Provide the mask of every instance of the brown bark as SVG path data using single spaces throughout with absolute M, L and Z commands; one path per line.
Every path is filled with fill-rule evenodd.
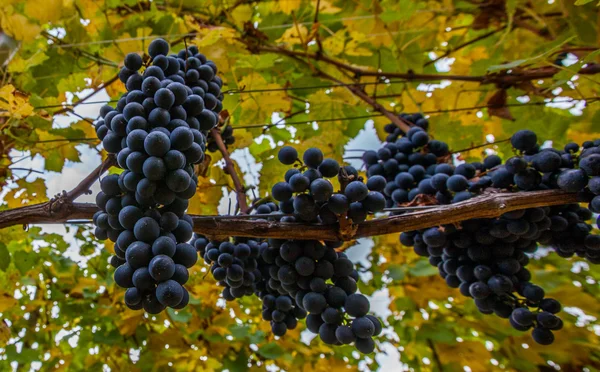
M 238 206 L 242 213 L 246 213 L 248 209 L 246 198 L 246 191 L 235 169 L 234 164 L 229 155 L 229 153 L 222 139 L 221 134 L 218 128 L 211 129 L 211 134 L 221 153 L 225 162 L 225 168 L 227 172 L 230 176 L 234 184 Z
M 208 236 L 233 236 L 263 238 L 341 240 L 351 240 L 356 238 L 410 231 L 445 224 L 458 223 L 465 220 L 476 218 L 495 218 L 509 211 L 544 206 L 560 205 L 577 202 L 577 194 L 556 190 L 509 193 L 495 193 L 485 194 L 460 203 L 411 212 L 406 214 L 371 220 L 359 224 L 352 234 L 340 231 L 338 225 L 325 225 L 298 223 L 287 223 L 231 217 L 191 216 L 194 221 L 194 232 Z M 96 205 L 88 203 L 72 203 L 65 200 L 58 200 L 4 211 L 0 211 L 0 229 L 16 225 L 54 223 L 65 223 L 71 220 L 82 219 L 90 219 L 97 210 Z

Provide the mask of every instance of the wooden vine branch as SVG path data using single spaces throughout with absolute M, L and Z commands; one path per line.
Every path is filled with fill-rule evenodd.
M 112 166 L 117 164 L 115 154 L 109 154 L 105 160 L 94 170 L 87 176 L 74 188 L 65 195 L 65 199 L 69 201 L 74 201 L 75 199 L 89 191 L 92 185 L 98 180 L 99 180 L 100 176 Z
M 227 172 L 230 176 L 234 184 L 238 206 L 242 213 L 247 213 L 248 209 L 246 198 L 246 191 L 237 173 L 233 162 L 230 157 L 227 149 L 222 139 L 221 134 L 218 128 L 211 129 L 211 134 L 224 159 L 225 163 L 225 168 Z
M 493 84 L 508 85 L 520 82 L 541 79 L 550 78 L 562 70 L 553 66 L 546 66 L 520 71 L 514 71 L 509 74 L 504 71 L 500 73 L 494 74 L 474 76 L 445 74 L 420 74 L 409 72 L 405 73 L 367 70 L 362 68 L 350 65 L 336 60 L 323 54 L 294 51 L 271 46 L 259 46 L 253 47 L 255 51 L 273 53 L 300 58 L 308 58 L 322 61 L 360 76 L 369 76 L 404 79 L 408 81 L 433 81 L 448 80 L 478 82 L 482 84 Z M 600 64 L 591 63 L 585 67 L 580 69 L 577 73 L 587 75 L 600 73 Z
M 577 202 L 577 194 L 565 192 L 561 190 L 547 190 L 543 191 L 508 193 L 492 193 L 484 194 L 460 203 L 432 208 L 384 218 L 370 220 L 359 224 L 352 234 L 342 233 L 337 225 L 326 225 L 299 223 L 286 223 L 271 221 L 236 218 L 219 219 L 208 216 L 191 215 L 194 222 L 194 232 L 209 236 L 233 236 L 263 238 L 336 240 L 350 240 L 358 238 L 411 231 L 444 224 L 451 224 L 474 218 L 494 218 L 510 211 L 544 206 L 561 205 Z M 51 201 L 44 203 L 8 210 L 0 211 L 0 229 L 16 225 L 54 223 L 66 223 L 70 220 L 79 219 L 89 220 L 98 209 L 95 204 Z

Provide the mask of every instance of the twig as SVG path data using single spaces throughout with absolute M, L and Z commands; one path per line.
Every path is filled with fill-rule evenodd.
M 337 67 L 354 73 L 358 76 L 373 76 L 389 78 L 396 78 L 405 79 L 411 81 L 431 81 L 448 80 L 478 82 L 482 84 L 514 84 L 519 82 L 550 78 L 561 70 L 551 66 L 545 66 L 522 71 L 509 74 L 505 73 L 501 73 L 485 75 L 475 75 L 471 76 L 467 75 L 427 74 L 418 74 L 411 72 L 402 73 L 396 72 L 367 70 L 344 63 L 323 55 L 312 53 L 299 52 L 271 46 L 257 46 L 254 50 L 298 57 L 306 57 L 326 62 Z M 600 65 L 592 63 L 578 71 L 579 74 L 593 74 L 600 73 Z
M 218 128 L 211 129 L 211 134 L 221 153 L 225 162 L 225 168 L 232 179 L 235 187 L 236 196 L 239 208 L 242 213 L 247 213 L 248 208 L 246 200 L 246 190 L 236 172 L 234 164 L 230 157 L 226 147 L 222 139 L 221 134 Z
M 438 57 L 425 63 L 424 67 L 428 66 L 448 56 L 452 53 L 477 42 L 485 39 L 507 28 L 506 24 L 505 26 L 496 29 L 479 36 L 457 46 L 453 48 L 448 49 L 445 53 Z
M 64 113 L 73 109 L 80 104 L 93 96 L 103 89 L 110 85 L 119 79 L 118 73 L 117 75 L 116 75 L 112 78 L 107 81 L 106 81 L 101 84 L 90 93 L 78 101 L 61 109 L 54 112 L 54 115 L 60 114 Z
M 8 168 L 9 170 L 14 171 L 25 171 L 31 173 L 45 174 L 44 173 L 43 171 L 36 170 L 29 168 L 20 168 L 16 167 L 14 168 Z
M 89 191 L 91 185 L 97 181 L 103 173 L 109 169 L 112 166 L 116 164 L 116 158 L 113 154 L 109 154 L 105 160 L 95 169 L 87 176 L 74 188 L 66 194 L 65 199 L 70 202 L 74 201 L 75 199 Z
M 509 136 L 509 138 L 493 142 L 483 144 L 474 146 L 467 148 L 458 150 L 454 150 L 449 154 L 452 154 L 469 151 L 475 149 L 484 147 L 489 146 L 495 145 L 496 144 L 510 141 L 511 138 Z
M 444 370 L 444 365 L 441 361 L 434 344 L 431 339 L 427 339 L 428 346 L 429 346 L 432 352 L 433 357 L 439 369 L 439 371 L 443 372 Z

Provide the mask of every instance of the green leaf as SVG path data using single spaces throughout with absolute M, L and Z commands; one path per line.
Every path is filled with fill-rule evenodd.
M 406 272 L 406 265 L 390 265 L 388 268 L 388 275 L 394 280 L 400 281 L 404 279 Z
M 579 6 L 584 5 L 593 1 L 595 0 L 577 0 L 575 3 L 575 5 Z
M 235 325 L 229 328 L 232 336 L 238 339 L 241 339 L 249 336 L 249 327 L 239 325 Z
M 103 344 L 112 345 L 118 344 L 122 339 L 122 337 L 116 328 L 111 330 L 100 330 L 94 333 L 92 338 L 94 342 Z
M 175 310 L 171 308 L 168 308 L 167 310 L 171 319 L 174 321 L 178 322 L 185 323 L 189 322 L 192 317 L 192 315 L 190 311 L 186 309 L 180 310 Z
M 426 324 L 421 328 L 420 328 L 417 334 L 417 340 L 423 341 L 428 340 L 450 344 L 456 343 L 456 334 L 451 325 L 438 325 Z
M 499 65 L 493 65 L 488 68 L 488 72 L 493 72 L 510 69 L 514 68 L 526 63 L 531 64 L 540 61 L 546 57 L 553 54 L 554 52 L 558 50 L 565 44 L 577 37 L 572 35 L 564 40 L 560 40 L 550 44 L 555 44 L 553 47 L 538 55 L 525 59 L 520 59 L 507 63 Z
M 430 276 L 434 275 L 438 273 L 438 269 L 434 266 L 431 265 L 428 261 L 423 259 L 416 262 L 415 265 L 409 268 L 409 272 L 411 275 L 419 277 L 420 276 Z
M 230 371 L 235 372 L 243 372 L 249 370 L 248 363 L 248 354 L 243 349 L 239 353 L 235 354 L 236 358 L 232 359 L 227 358 L 223 360 L 223 364 L 224 368 Z
M 27 252 L 20 250 L 13 253 L 14 263 L 18 270 L 24 275 L 31 269 L 32 269 L 39 259 L 38 253 L 34 252 Z
M 275 343 L 271 342 L 263 346 L 258 349 L 257 353 L 264 357 L 268 359 L 276 359 L 280 357 L 285 353 L 283 349 Z
M 399 298 L 398 298 L 394 301 L 395 305 L 399 310 L 414 309 L 415 304 L 414 303 L 409 297 L 401 297 Z
M 65 160 L 58 152 L 54 151 L 48 154 L 45 158 L 45 169 L 49 171 L 60 172 L 64 166 Z
M 0 243 L 0 270 L 2 271 L 6 271 L 11 261 L 10 253 L 9 252 L 5 244 L 4 243 Z

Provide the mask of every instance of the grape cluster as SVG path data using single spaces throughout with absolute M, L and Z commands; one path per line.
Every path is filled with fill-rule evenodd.
M 419 195 L 425 202 L 432 201 L 437 204 L 450 204 L 470 199 L 490 187 L 512 191 L 527 191 L 557 189 L 579 193 L 580 200 L 590 202 L 588 209 L 577 206 L 567 206 L 551 207 L 549 216 L 556 225 L 538 241 L 553 248 L 563 257 L 578 255 L 593 263 L 600 263 L 600 236 L 592 234 L 592 226 L 586 223 L 592 216 L 591 212 L 600 213 L 600 177 L 600 141 L 584 143 L 582 147 L 574 143 L 568 143 L 562 151 L 551 148 L 540 149 L 534 132 L 527 130 L 518 131 L 510 138 L 517 155 L 503 163 L 498 155 L 487 156 L 482 162 L 464 163 L 455 167 L 445 162 L 449 157 L 448 145 L 443 142 L 431 139 L 421 127 L 413 127 L 402 137 L 376 151 L 367 151 L 361 156 L 366 165 L 369 178 L 367 185 L 373 190 L 382 191 L 386 197 L 386 206 L 391 207 L 413 202 Z
M 272 197 L 278 201 L 281 212 L 294 215 L 285 217 L 280 221 L 287 222 L 301 221 L 308 222 L 319 222 L 325 224 L 332 224 L 338 222 L 340 218 L 350 219 L 354 223 L 359 223 L 365 221 L 369 213 L 375 213 L 381 211 L 385 208 L 385 197 L 380 192 L 369 187 L 363 182 L 356 169 L 350 166 L 341 167 L 334 159 L 324 159 L 322 151 L 316 148 L 309 148 L 303 155 L 303 166 L 298 157 L 297 150 L 289 146 L 284 146 L 279 151 L 278 158 L 281 163 L 286 165 L 301 164 L 300 168 L 290 168 L 285 175 L 285 181 L 275 184 L 272 188 Z M 335 192 L 332 183 L 325 178 L 337 177 L 342 188 L 341 192 Z
M 431 264 L 438 267 L 439 273 L 449 287 L 458 288 L 463 295 L 474 298 L 478 309 L 485 314 L 495 314 L 503 318 L 509 318 L 511 324 L 515 329 L 523 331 L 533 328 L 533 337 L 536 342 L 549 345 L 553 339 L 552 331 L 562 328 L 562 321 L 554 315 L 560 310 L 560 304 L 554 299 L 545 298 L 544 289 L 529 282 L 532 274 L 525 268 L 529 261 L 527 254 L 535 252 L 538 247 L 536 242 L 546 232 L 553 228 L 554 222 L 549 216 L 551 212 L 549 207 L 512 211 L 496 219 L 474 219 L 462 222 L 462 228 L 458 229 L 452 225 L 404 233 L 399 236 L 402 244 L 414 247 L 415 253 L 428 258 Z M 520 318 L 524 312 L 530 314 L 528 322 Z
M 441 275 L 450 287 L 459 288 L 462 294 L 473 298 L 482 313 L 495 314 L 508 319 L 514 328 L 523 331 L 533 328 L 532 335 L 535 341 L 541 344 L 551 344 L 554 338 L 552 331 L 562 328 L 562 321 L 555 315 L 561 307 L 558 301 L 544 297 L 543 289 L 530 283 L 531 276 L 525 267 L 529 260 L 527 255 L 537 251 L 538 243 L 551 247 L 562 257 L 581 256 L 593 263 L 600 263 L 600 236 L 592 234 L 592 226 L 586 222 L 600 209 L 600 141 L 586 142 L 581 146 L 571 142 L 561 150 L 539 147 L 535 133 L 528 130 L 517 131 L 510 139 L 516 155 L 504 162 L 496 155 L 489 155 L 482 162 L 464 163 L 457 166 L 448 163 L 451 159 L 448 146 L 443 142 L 431 139 L 423 128 L 414 125 L 406 134 L 389 125 L 385 129 L 390 134 L 385 145 L 377 151 L 366 151 L 362 157 L 367 169 L 371 189 L 383 191 L 388 208 L 415 201 L 427 204 L 449 204 L 464 201 L 490 188 L 507 190 L 512 192 L 557 189 L 578 193 L 579 201 L 589 202 L 588 208 L 573 204 L 523 210 L 508 213 L 497 219 L 478 219 L 463 221 L 459 229 L 453 225 L 403 233 L 399 237 L 403 245 L 414 246 L 415 253 L 429 258 L 431 264 L 438 267 Z
M 410 114 L 402 113 L 398 116 L 403 119 L 407 122 L 426 131 L 428 130 L 429 125 L 429 121 L 422 114 L 418 113 Z M 405 132 L 395 124 L 391 123 L 384 126 L 384 131 L 389 134 L 386 138 L 386 142 L 395 142 L 400 136 L 404 136 Z
M 226 125 L 221 132 L 221 137 L 226 147 L 235 143 L 235 138 L 233 134 L 233 127 L 229 125 Z M 207 151 L 214 152 L 218 151 L 218 145 L 209 134 L 207 144 Z
M 239 244 L 235 247 L 252 247 L 251 252 L 259 252 L 258 258 L 250 254 L 251 259 L 245 262 L 236 255 L 236 248 L 231 255 L 223 251 L 231 251 L 229 242 L 222 243 L 208 242 L 205 237 L 197 236 L 195 245 L 207 263 L 212 264 L 211 269 L 213 276 L 225 286 L 223 296 L 228 302 L 253 292 L 263 301 L 263 319 L 271 323 L 272 332 L 278 336 L 283 336 L 288 329 L 294 329 L 299 319 L 306 319 L 307 328 L 319 336 L 327 344 L 337 345 L 354 343 L 357 349 L 365 354 L 374 351 L 374 342 L 372 337 L 380 334 L 382 330 L 381 322 L 375 317 L 368 314 L 370 307 L 369 301 L 364 295 L 356 293 L 358 274 L 353 264 L 344 253 L 338 253 L 334 249 L 339 243 L 271 239 L 267 242 L 260 243 L 250 240 Z M 243 280 L 245 288 L 234 292 L 229 277 L 229 271 L 235 261 L 241 267 L 251 261 L 251 269 L 256 261 L 258 267 L 253 269 L 252 276 Z M 223 270 L 221 261 L 224 254 L 226 263 L 232 263 L 227 270 Z M 245 268 L 245 272 L 250 273 L 250 269 Z
M 265 250 L 267 242 L 260 243 L 254 240 L 237 238 L 233 242 L 229 241 L 217 242 L 210 242 L 204 237 L 197 236 L 194 243 L 196 248 L 206 264 L 211 265 L 210 270 L 214 278 L 221 286 L 225 287 L 222 292 L 223 298 L 229 301 L 246 296 L 250 296 L 254 294 L 256 290 L 256 283 L 262 280 L 262 275 L 258 268 L 258 259 L 260 255 L 261 248 Z
M 412 127 L 405 136 L 400 138 L 393 142 L 389 142 L 377 151 L 370 150 L 365 152 L 362 157 L 366 165 L 369 179 L 368 185 L 374 185 L 375 190 L 382 191 L 387 198 L 386 206 L 391 207 L 412 201 L 419 195 L 430 195 L 436 197 L 440 203 L 446 204 L 456 198 L 456 201 L 463 200 L 465 196 L 462 188 L 455 188 L 460 191 L 453 191 L 446 188 L 446 176 L 452 175 L 455 171 L 453 167 L 446 163 L 438 164 L 438 159 L 448 157 L 449 149 L 446 143 L 436 140 L 431 140 L 428 134 L 421 127 Z M 435 183 L 433 175 L 444 178 Z
M 216 75 L 217 67 L 193 46 L 169 56 L 169 43 L 157 38 L 149 46 L 147 63 L 136 53 L 127 54 L 119 79 L 126 84 L 127 92 L 119 100 L 115 109 L 107 105 L 101 108 L 101 118 L 95 125 L 97 134 L 108 153 L 116 154 L 118 166 L 124 170 L 120 175 L 110 175 L 101 180 L 101 191 L 96 197 L 97 204 L 101 210 L 94 215 L 95 234 L 98 239 L 109 239 L 115 242 L 115 253 L 110 262 L 116 268 L 114 279 L 119 286 L 126 288 L 125 304 L 132 309 L 142 309 L 151 314 L 159 313 L 167 307 L 182 308 L 188 303 L 189 295 L 183 286 L 189 278 L 188 269 L 197 262 L 197 250 L 188 243 L 192 237 L 193 220 L 185 213 L 191 197 L 195 194 L 198 181 L 193 165 L 203 160 L 206 146 L 206 132 L 215 126 L 222 106 L 221 81 Z
M 268 294 L 287 296 L 294 299 L 296 306 L 308 313 L 306 320 L 307 328 L 312 332 L 319 335 L 323 342 L 334 345 L 355 343 L 356 348 L 363 353 L 371 353 L 374 348 L 373 336 L 380 334 L 382 326 L 377 318 L 366 316 L 370 308 L 368 299 L 363 295 L 357 293 L 358 272 L 354 269 L 354 265 L 345 254 L 334 249 L 340 243 L 313 241 L 279 240 L 271 239 L 268 247 L 260 253 L 263 264 L 259 266 L 266 280 L 259 286 L 259 297 L 264 299 Z M 264 320 L 272 320 L 267 315 Z

